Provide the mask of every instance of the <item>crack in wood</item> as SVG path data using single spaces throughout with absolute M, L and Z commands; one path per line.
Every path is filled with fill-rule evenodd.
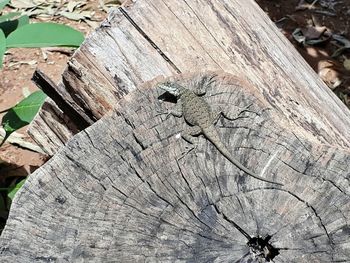
M 179 75 L 181 72 L 181 71 L 170 59 L 156 44 L 155 42 L 151 40 L 151 39 L 137 24 L 129 15 L 124 8 L 120 7 L 119 6 L 119 10 L 124 16 L 134 27 L 145 39 L 164 59 Z

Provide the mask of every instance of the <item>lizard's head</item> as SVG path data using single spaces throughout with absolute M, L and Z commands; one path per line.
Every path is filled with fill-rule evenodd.
M 181 95 L 181 91 L 183 88 L 182 86 L 174 82 L 165 82 L 157 84 L 157 88 L 159 88 L 167 92 L 176 97 L 179 97 Z

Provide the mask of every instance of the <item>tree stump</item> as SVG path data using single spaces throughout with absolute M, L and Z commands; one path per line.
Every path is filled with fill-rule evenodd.
M 47 101 L 30 130 L 35 139 L 53 158 L 30 177 L 15 197 L 8 222 L 0 239 L 0 262 L 302 262 L 350 262 L 349 191 L 350 112 L 327 88 L 253 0 L 209 1 L 139 0 L 129 7 L 113 10 L 100 28 L 89 37 L 70 61 L 60 84 L 56 86 L 38 71 L 35 79 L 42 89 L 49 93 L 52 100 Z M 172 100 L 154 88 L 156 83 L 172 75 L 174 79 L 192 89 L 212 78 L 213 83 L 207 87 L 206 99 L 213 108 L 220 107 L 228 114 L 238 117 L 235 121 L 220 119 L 216 126 L 223 141 L 233 155 L 245 166 L 267 179 L 283 183 L 282 187 L 256 180 L 233 166 L 204 136 L 199 136 L 197 150 L 185 154 L 188 144 L 179 135 L 187 125 L 182 118 L 167 118 L 160 113 L 174 106 Z
M 349 181 L 350 152 L 301 137 L 282 117 L 281 113 L 270 107 L 270 102 L 243 78 L 222 72 L 203 72 L 176 76 L 171 79 L 193 89 L 211 79 L 205 98 L 213 108 L 220 107 L 225 113 L 238 116 L 236 120 L 220 119 L 216 125 L 221 138 L 233 155 L 244 165 L 263 177 L 284 184 L 278 186 L 255 179 L 245 174 L 221 155 L 215 147 L 202 136 L 198 136 L 198 146 L 196 150 L 184 155 L 188 143 L 178 136 L 187 125 L 183 119 L 158 114 L 173 107 L 173 102 L 154 86 L 162 77 L 147 83 L 120 99 L 114 111 L 77 135 L 45 165 L 31 176 L 16 196 L 8 222 L 0 240 L 1 252 L 0 262 L 269 262 L 346 262 L 350 260 L 349 218 L 350 214 Z

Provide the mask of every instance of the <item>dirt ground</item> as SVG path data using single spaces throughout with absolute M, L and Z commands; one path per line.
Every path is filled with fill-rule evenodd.
M 1 71 L 0 86 L 0 112 L 11 107 L 24 98 L 23 93 L 28 91 L 32 92 L 38 89 L 31 80 L 31 78 L 36 68 L 41 70 L 48 75 L 51 79 L 57 83 L 61 80 L 61 76 L 68 60 L 71 49 L 67 48 L 57 49 L 57 51 L 47 51 L 46 49 L 32 48 L 14 48 L 8 50 L 4 59 L 3 68 Z M 0 188 L 4 180 L 14 176 L 25 176 L 32 172 L 39 167 L 48 159 L 47 156 L 6 143 L 0 149 Z M 49 21 L 68 25 L 82 32 L 86 35 L 93 30 L 87 23 L 70 20 L 64 17 L 55 17 Z M 91 9 L 95 11 L 94 20 L 101 21 L 105 18 L 107 14 L 98 9 L 98 1 L 89 1 Z M 26 133 L 27 126 L 16 132 L 26 135 L 25 139 L 34 143 Z M 39 22 L 48 21 L 39 18 L 30 19 L 31 22 Z M 4 12 L 12 12 L 11 8 L 6 8 Z M 4 116 L 3 112 L 0 117 Z
M 57 83 L 59 82 L 69 57 L 73 50 L 69 48 L 62 48 L 55 51 L 48 51 L 47 49 L 31 48 L 15 48 L 7 50 L 3 63 L 3 67 L 0 71 L 0 112 L 12 107 L 24 98 L 24 93 L 30 93 L 38 89 L 31 80 L 31 78 L 36 68 L 41 70 Z M 37 169 L 48 160 L 48 157 L 42 154 L 21 148 L 15 145 L 5 143 L 0 149 L 0 190 L 9 187 Z M 64 17 L 59 16 L 55 16 L 50 19 L 31 18 L 29 22 L 46 22 L 48 21 L 68 25 L 84 33 L 85 36 L 94 30 L 90 25 L 81 21 L 74 21 Z M 98 7 L 98 1 L 88 1 L 88 8 L 94 12 L 93 18 L 95 23 L 100 22 L 108 15 Z M 6 220 L 7 215 L 3 208 L 0 208 L 0 231 Z M 27 127 L 24 127 L 16 132 L 25 135 L 24 140 L 34 143 L 26 133 Z M 16 11 L 8 7 L 6 7 L 3 14 Z M 8 201 L 6 197 L 6 192 L 1 192 L 4 201 Z M 6 113 L 0 114 L 0 119 Z
M 313 1 L 305 1 L 304 6 L 298 5 L 302 0 L 255 0 L 270 17 L 276 24 L 284 34 L 294 45 L 314 69 L 348 106 L 350 106 L 349 93 L 349 81 L 350 71 L 343 66 L 349 56 L 348 50 L 336 58 L 331 58 L 331 54 L 338 48 L 330 39 L 319 45 L 304 47 L 294 40 L 292 34 L 296 28 L 314 28 L 318 30 L 324 26 L 327 32 L 341 34 L 347 39 L 350 39 L 350 0 L 337 1 L 333 0 Z M 47 52 L 47 59 L 41 49 L 10 49 L 6 54 L 0 80 L 0 111 L 10 108 L 23 98 L 23 92 L 27 90 L 34 91 L 38 88 L 31 81 L 32 74 L 37 67 L 54 81 L 59 82 L 69 56 L 60 52 Z M 17 146 L 6 143 L 0 150 L 0 187 L 4 187 L 13 178 L 26 176 L 42 165 L 48 158 L 41 154 L 23 149 Z M 61 17 L 55 17 L 54 22 L 67 24 L 87 34 L 93 30 L 87 23 L 74 21 Z M 107 14 L 98 9 L 98 1 L 89 1 L 91 8 L 96 11 L 95 19 L 101 22 Z M 25 134 L 27 128 L 23 128 L 19 132 Z M 31 19 L 32 23 L 41 19 Z M 6 7 L 6 11 L 12 10 Z M 28 135 L 27 140 L 31 141 Z
M 350 0 L 326 0 L 318 1 L 312 0 L 308 1 L 296 0 L 255 0 L 259 5 L 276 24 L 284 35 L 290 40 L 298 51 L 323 80 L 337 95 L 350 109 L 350 52 Z M 305 32 L 306 30 L 310 37 L 317 35 L 316 32 L 326 31 L 320 38 L 326 40 L 321 44 L 304 46 L 298 43 L 293 37 L 293 33 L 296 28 L 300 28 Z M 348 49 L 340 55 L 336 57 L 332 57 L 333 53 L 342 45 L 336 41 L 329 35 L 333 34 L 342 35 L 348 42 Z

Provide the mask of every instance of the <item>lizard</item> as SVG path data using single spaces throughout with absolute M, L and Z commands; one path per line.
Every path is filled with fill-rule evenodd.
M 186 131 L 181 134 L 182 138 L 192 145 L 196 145 L 192 136 L 203 134 L 205 138 L 211 142 L 224 157 L 228 159 L 231 163 L 249 175 L 259 180 L 279 185 L 283 185 L 283 184 L 267 180 L 257 175 L 243 165 L 231 155 L 231 154 L 220 138 L 217 130 L 214 125 L 221 115 L 227 118 L 222 111 L 215 116 L 210 106 L 202 96 L 206 91 L 197 91 L 197 93 L 175 82 L 163 82 L 157 84 L 157 87 L 175 97 L 177 101 L 175 108 L 167 113 L 167 117 L 170 115 L 177 117 L 183 116 L 185 120 L 190 126 Z

